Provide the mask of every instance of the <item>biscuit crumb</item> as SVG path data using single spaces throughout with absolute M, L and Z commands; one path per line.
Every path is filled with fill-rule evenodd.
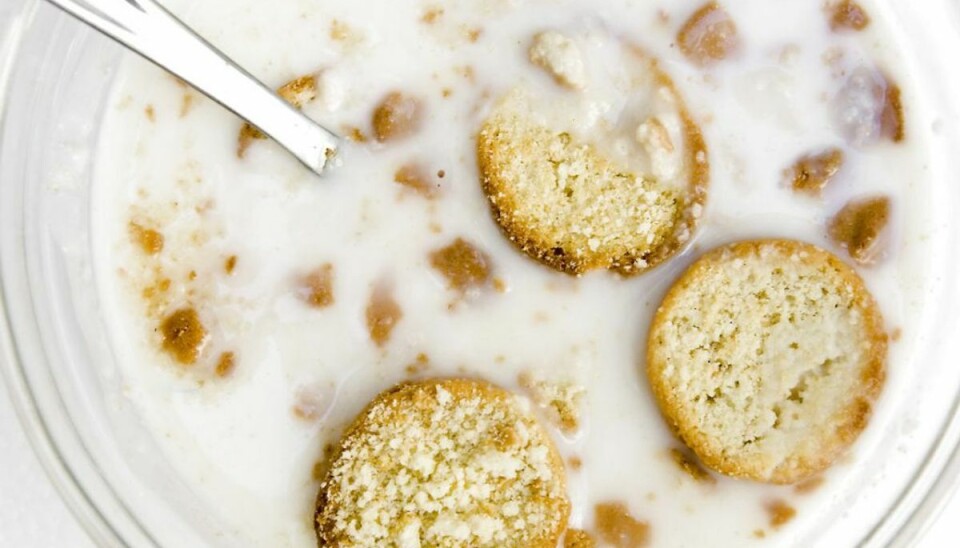
M 379 347 L 384 347 L 389 341 L 393 329 L 403 316 L 402 309 L 394 299 L 391 290 L 383 283 L 374 288 L 366 309 L 366 322 L 371 340 Z
M 790 522 L 796 515 L 796 510 L 783 500 L 778 499 L 768 503 L 765 507 L 769 517 L 769 526 L 776 529 Z
M 753 531 L 753 536 L 758 539 L 762 539 L 766 537 L 766 533 L 763 529 L 757 529 Z
M 419 353 L 416 357 L 414 362 L 408 364 L 405 368 L 406 373 L 411 376 L 420 374 L 427 370 L 429 366 L 429 358 L 427 354 L 423 353 Z
M 581 469 L 583 463 L 581 458 L 577 456 L 573 456 L 568 459 L 568 463 L 571 469 L 577 471 Z
M 794 191 L 812 196 L 818 197 L 826 186 L 841 169 L 844 162 L 844 152 L 838 148 L 832 148 L 819 153 L 805 155 L 798 159 L 791 169 L 787 170 L 787 175 L 791 180 L 792 187 Z
M 186 365 L 193 365 L 197 360 L 203 345 L 207 338 L 207 332 L 200 320 L 197 311 L 192 308 L 183 308 L 175 311 L 163 319 L 159 327 L 162 338 L 162 348 L 181 364 Z
M 580 428 L 580 411 L 583 397 L 586 391 L 584 387 L 568 382 L 555 382 L 538 379 L 528 372 L 523 372 L 518 377 L 518 383 L 541 409 L 549 411 L 549 420 L 566 434 L 573 434 Z
M 794 492 L 803 495 L 808 494 L 820 488 L 824 483 L 826 479 L 822 476 L 816 476 L 799 483 L 794 486 Z
M 432 6 L 426 10 L 421 17 L 421 22 L 430 25 L 435 23 L 444 15 L 445 11 L 442 7 Z
M 179 113 L 179 117 L 182 118 L 186 117 L 192 109 L 197 96 L 190 92 L 187 92 L 182 95 L 180 108 Z
M 222 352 L 215 368 L 215 375 L 221 378 L 226 377 L 231 374 L 235 366 L 235 356 L 234 352 Z
M 638 520 L 631 516 L 626 506 L 622 502 L 599 503 L 595 507 L 595 514 L 596 528 L 602 540 L 616 548 L 635 548 L 645 546 L 649 543 L 649 524 Z
M 401 166 L 395 173 L 393 181 L 427 198 L 431 198 L 435 196 L 439 189 L 439 184 L 433 183 L 429 180 L 426 169 L 421 165 L 416 163 L 409 163 Z
M 461 291 L 486 285 L 489 281 L 491 273 L 491 262 L 488 255 L 462 238 L 458 237 L 450 244 L 431 253 L 429 257 L 431 266 L 446 278 L 451 289 Z
M 577 529 L 568 529 L 565 536 L 563 547 L 566 548 L 595 548 L 597 544 L 591 535 L 585 531 Z
M 305 303 L 314 308 L 324 308 L 334 304 L 334 294 L 333 290 L 334 276 L 334 270 L 332 264 L 327 263 L 315 269 L 301 278 L 297 293 Z
M 297 390 L 293 404 L 292 411 L 295 417 L 303 421 L 312 422 L 321 418 L 328 407 L 327 399 L 323 393 L 315 387 L 304 387 Z
M 848 30 L 859 31 L 864 30 L 870 23 L 870 18 L 866 11 L 858 4 L 851 0 L 841 0 L 828 5 L 828 9 L 830 17 L 830 28 L 834 31 Z
M 727 58 L 739 48 L 739 38 L 736 24 L 723 8 L 716 2 L 709 2 L 697 10 L 685 23 L 678 33 L 677 42 L 681 52 L 692 62 L 700 66 L 705 66 Z
M 318 491 L 315 527 L 320 546 L 448 546 L 556 548 L 566 526 L 569 510 L 562 462 L 548 435 L 512 394 L 485 382 L 461 378 L 404 383 L 380 394 L 360 414 L 345 434 Z
M 867 265 L 875 262 L 883 256 L 882 235 L 889 221 L 891 207 L 889 198 L 885 196 L 874 197 L 850 201 L 833 217 L 828 226 L 828 233 L 832 240 L 845 249 L 848 253 L 857 263 Z
M 346 23 L 340 20 L 335 19 L 330 22 L 329 34 L 330 38 L 335 42 L 339 43 L 344 46 L 353 46 L 358 44 L 363 41 L 363 34 Z
M 375 109 L 372 119 L 372 123 L 376 139 L 381 143 L 398 139 L 411 135 L 419 128 L 423 114 L 423 106 L 419 100 L 398 91 L 394 91 L 388 94 Z
M 582 55 L 575 42 L 557 31 L 545 31 L 535 35 L 528 52 L 530 61 L 548 72 L 558 84 L 574 90 L 582 90 L 586 85 L 586 73 Z
M 142 251 L 148 255 L 154 255 L 158 254 L 163 250 L 164 244 L 164 238 L 162 234 L 155 230 L 147 228 L 137 223 L 131 221 L 128 225 L 129 230 L 132 238 Z
M 225 260 L 224 265 L 224 270 L 227 275 L 233 275 L 237 265 L 238 259 L 237 255 L 231 255 Z
M 683 158 L 680 152 L 674 144 L 669 131 L 663 122 L 658 117 L 652 117 L 639 125 L 636 132 L 636 138 L 650 158 L 652 174 L 660 181 L 674 180 L 680 173 L 683 168 Z
M 670 451 L 670 455 L 673 461 L 679 468 L 696 482 L 707 484 L 716 484 L 716 479 L 699 464 L 694 456 L 684 450 L 673 447 Z
M 155 112 L 155 108 L 151 105 L 147 105 L 144 110 L 145 115 L 148 120 L 152 123 L 156 121 Z

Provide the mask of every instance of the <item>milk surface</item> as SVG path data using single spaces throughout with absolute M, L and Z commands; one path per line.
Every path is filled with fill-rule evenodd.
M 359 410 L 378 392 L 409 378 L 451 375 L 480 377 L 516 390 L 519 373 L 573 382 L 586 388 L 581 429 L 573 436 L 548 426 L 562 454 L 583 463 L 567 470 L 572 527 L 591 529 L 595 503 L 622 501 L 634 517 L 649 522 L 653 546 L 791 545 L 815 533 L 817 524 L 835 514 L 848 474 L 874 448 L 870 431 L 881 430 L 900 404 L 894 391 L 911 355 L 919 298 L 925 286 L 927 181 L 923 140 L 911 131 L 913 90 L 880 17 L 863 33 L 831 33 L 820 2 L 729 1 L 724 6 L 737 23 L 742 42 L 740 54 L 705 70 L 690 64 L 675 47 L 677 29 L 699 5 L 698 1 L 460 0 L 446 2 L 295 0 L 265 3 L 252 0 L 168 0 L 166 6 L 263 81 L 276 87 L 302 74 L 318 73 L 319 95 L 303 112 L 338 132 L 369 131 L 372 110 L 383 96 L 396 89 L 423 99 L 426 117 L 415 136 L 395 143 L 344 142 L 337 167 L 318 179 L 270 141 L 255 141 L 241 160 L 236 153 L 240 120 L 153 66 L 131 56 L 119 72 L 99 143 L 94 210 L 99 284 L 125 380 L 125 390 L 171 462 L 229 535 L 253 546 L 313 546 L 314 466 Z M 643 370 L 644 341 L 650 318 L 670 284 L 702 251 L 744 238 L 785 237 L 809 241 L 846 255 L 826 238 L 826 222 L 848 199 L 875 194 L 890 195 L 894 207 L 887 256 L 875 266 L 857 268 L 881 306 L 889 329 L 899 334 L 890 351 L 887 389 L 864 438 L 810 493 L 722 478 L 712 485 L 694 481 L 671 460 L 670 449 L 680 447 L 655 408 Z M 475 134 L 498 97 L 521 83 L 552 94 L 553 81 L 526 58 L 531 36 L 547 28 L 593 36 L 629 40 L 660 60 L 705 135 L 711 168 L 709 197 L 698 231 L 684 252 L 648 273 L 627 280 L 601 271 L 575 279 L 541 266 L 517 251 L 499 232 L 480 187 L 475 158 Z M 850 144 L 836 118 L 836 101 L 847 75 L 861 67 L 880 69 L 903 88 L 908 138 L 904 143 Z M 429 254 L 461 236 L 489 255 L 500 288 L 459 294 L 430 265 Z M 196 365 L 181 366 L 159 348 L 157 325 L 162 316 L 184 305 L 196 308 L 209 334 Z M 803 154 L 842 145 L 847 163 L 820 200 L 793 193 L 782 174 Z M 373 344 L 364 313 L 373 289 L 387 286 L 404 313 L 384 347 Z M 302 300 L 298 280 L 324 263 L 334 265 L 333 305 L 317 310 Z M 430 201 L 394 183 L 395 170 L 413 160 L 442 175 L 438 196 Z M 130 238 L 130 222 L 156 227 L 164 236 L 163 252 L 148 257 Z M 768 506 L 781 500 L 798 511 L 787 525 L 771 528 Z M 212 373 L 224 351 L 235 355 L 235 368 L 223 378 Z M 159 303 L 146 295 L 162 279 L 169 280 L 168 298 Z M 408 372 L 421 353 L 429 357 L 425 371 Z M 223 264 L 234 255 L 237 266 L 228 274 Z

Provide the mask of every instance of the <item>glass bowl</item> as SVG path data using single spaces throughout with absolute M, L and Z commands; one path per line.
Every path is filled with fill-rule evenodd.
M 132 403 L 126 398 L 97 297 L 89 222 L 98 215 L 90 199 L 98 126 L 114 73 L 125 51 L 40 0 L 5 0 L 0 9 L 0 291 L 0 363 L 19 416 L 36 452 L 65 501 L 96 543 L 105 546 L 150 546 L 237 545 L 205 505 L 178 476 L 139 421 Z M 920 4 L 889 1 L 877 3 L 878 15 L 891 22 L 897 43 L 912 45 L 906 54 L 908 74 L 924 98 L 915 115 L 931 146 L 932 193 L 928 215 L 933 253 L 928 259 L 933 278 L 921 304 L 921 339 L 910 362 L 900 364 L 899 384 L 886 388 L 897 412 L 882 431 L 873 428 L 870 452 L 850 475 L 834 512 L 807 539 L 821 545 L 905 546 L 922 534 L 955 486 L 960 472 L 960 371 L 955 362 L 960 353 L 960 189 L 960 156 L 960 73 L 954 69 L 953 54 L 960 50 L 960 1 L 932 0 Z

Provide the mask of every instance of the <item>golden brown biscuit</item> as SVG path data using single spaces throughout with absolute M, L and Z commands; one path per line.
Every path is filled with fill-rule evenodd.
M 709 468 L 728 475 L 781 484 L 798 482 L 828 467 L 862 433 L 884 381 L 887 341 L 880 312 L 858 275 L 835 256 L 811 244 L 782 240 L 745 241 L 716 249 L 699 259 L 671 288 L 657 312 L 648 336 L 647 373 L 656 399 L 668 423 Z
M 641 92 L 664 104 L 664 112 L 652 115 L 640 123 L 632 136 L 647 157 L 651 173 L 637 173 L 604 154 L 597 146 L 534 120 L 528 110 L 535 107 L 518 90 L 506 96 L 484 123 L 478 135 L 478 158 L 483 188 L 491 205 L 493 216 L 509 239 L 524 253 L 553 268 L 576 276 L 594 269 L 609 269 L 625 275 L 639 274 L 671 256 L 689 240 L 705 202 L 708 170 L 705 142 L 668 76 L 659 69 L 656 62 L 630 47 L 628 57 L 642 66 L 647 89 Z M 661 114 L 676 119 L 678 142 L 672 140 L 659 118 Z
M 342 439 L 319 490 L 315 525 L 320 546 L 513 546 L 554 548 L 565 530 L 569 511 L 563 462 L 548 435 L 513 394 L 486 382 L 463 379 L 444 379 L 401 384 L 378 395 L 355 420 Z

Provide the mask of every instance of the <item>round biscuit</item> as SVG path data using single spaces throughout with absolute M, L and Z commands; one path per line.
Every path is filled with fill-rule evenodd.
M 715 249 L 697 260 L 670 289 L 655 315 L 647 340 L 647 373 L 655 399 L 670 426 L 708 467 L 727 475 L 780 484 L 798 482 L 827 468 L 858 438 L 868 422 L 873 404 L 884 383 L 887 339 L 876 303 L 855 271 L 834 255 L 811 244 L 785 240 L 745 241 Z

